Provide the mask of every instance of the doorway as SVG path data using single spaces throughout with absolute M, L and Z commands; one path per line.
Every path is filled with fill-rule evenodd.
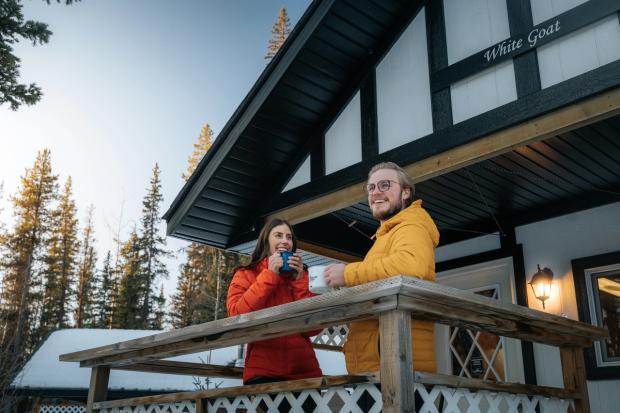
M 438 324 L 435 333 L 435 337 L 438 373 L 502 382 L 515 382 L 524 383 L 523 359 L 520 340 L 496 336 L 494 334 Z M 469 291 L 508 303 L 516 303 L 516 296 L 512 256 L 437 273 L 436 283 Z

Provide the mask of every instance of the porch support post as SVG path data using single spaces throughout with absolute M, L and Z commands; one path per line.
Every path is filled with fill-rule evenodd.
M 412 362 L 411 313 L 400 310 L 392 310 L 381 314 L 379 318 L 380 330 L 380 351 L 381 355 L 380 366 L 380 376 L 383 405 L 382 411 L 386 413 L 415 412 L 414 383 L 414 371 Z
M 91 373 L 91 377 L 86 409 L 86 413 L 93 413 L 93 403 L 106 400 L 108 387 L 110 370 L 109 367 L 101 366 L 92 367 Z
M 195 401 L 195 413 L 207 413 L 207 399 L 205 399 L 198 397 Z
M 590 413 L 590 408 L 586 377 L 585 365 L 582 348 L 572 347 L 560 347 L 563 380 L 564 382 L 564 388 L 574 390 L 580 394 L 580 398 L 575 400 L 575 413 Z

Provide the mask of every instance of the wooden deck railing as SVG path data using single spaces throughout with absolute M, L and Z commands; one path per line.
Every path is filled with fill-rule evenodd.
M 453 390 L 459 388 L 468 405 L 478 403 L 486 405 L 488 411 L 533 411 L 537 408 L 549 411 L 589 412 L 589 406 L 582 349 L 607 336 L 607 331 L 598 327 L 519 306 L 500 302 L 468 292 L 408 277 L 393 277 L 388 279 L 238 316 L 96 348 L 60 355 L 60 361 L 80 362 L 80 366 L 92 368 L 87 411 L 115 412 L 131 406 L 143 406 L 141 412 L 161 411 L 159 405 L 167 403 L 177 406 L 169 411 L 185 412 L 246 411 L 265 411 L 285 399 L 292 411 L 301 411 L 304 402 L 319 412 L 351 407 L 350 411 L 356 411 L 355 400 L 363 392 L 376 401 L 373 411 L 394 412 L 413 412 L 415 391 L 425 400 L 438 400 L 437 395 L 443 395 L 443 408 L 447 411 L 458 411 L 458 401 Z M 240 368 L 168 361 L 164 358 L 343 324 L 350 321 L 378 317 L 380 326 L 381 372 L 350 376 L 326 376 L 322 378 L 170 394 L 111 401 L 105 401 L 110 369 L 136 370 L 149 372 L 227 377 L 241 377 Z M 560 347 L 564 384 L 564 389 L 513 383 L 502 383 L 445 375 L 414 372 L 411 359 L 410 321 L 411 317 L 477 330 L 483 330 L 502 336 L 552 345 Z M 299 391 L 297 400 L 291 394 Z M 435 411 L 425 404 L 427 411 Z

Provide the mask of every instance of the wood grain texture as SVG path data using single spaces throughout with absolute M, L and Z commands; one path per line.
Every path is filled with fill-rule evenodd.
M 415 413 L 414 384 L 413 366 L 412 364 L 411 317 L 409 313 L 401 310 L 393 310 L 380 315 L 379 320 L 381 358 L 380 362 L 381 372 L 381 390 L 383 403 L 382 412 L 389 413 L 407 412 Z
M 590 407 L 583 354 L 583 349 L 575 347 L 561 347 L 560 350 L 564 388 L 568 390 L 574 390 L 581 396 L 575 400 L 575 413 L 590 413 Z
M 140 397 L 135 398 L 102 402 L 94 404 L 96 409 L 142 405 L 140 404 L 166 403 L 184 400 L 194 400 L 200 398 L 205 399 L 223 397 L 233 397 L 241 395 L 245 395 L 294 391 L 300 391 L 306 389 L 314 389 L 345 385 L 350 384 L 379 383 L 378 374 L 368 374 L 364 375 L 356 375 L 326 376 L 317 378 L 262 384 L 199 391 L 172 393 L 160 395 Z
M 185 362 L 162 360 L 151 360 L 140 363 L 113 367 L 116 369 L 123 370 L 182 375 L 235 378 L 239 379 L 243 377 L 243 368 L 238 367 Z
M 87 400 L 86 413 L 92 413 L 98 409 L 93 406 L 97 402 L 106 400 L 108 387 L 110 370 L 108 367 L 96 367 L 91 370 L 91 376 L 89 390 Z
M 549 344 L 559 345 L 569 343 L 574 346 L 583 347 L 590 346 L 593 340 L 605 338 L 608 333 L 605 329 L 512 304 L 503 303 L 465 291 L 424 281 L 413 277 L 397 276 L 367 284 L 339 290 L 311 298 L 238 316 L 88 350 L 60 355 L 61 361 L 80 361 L 83 368 L 98 365 L 120 366 L 132 364 L 210 349 L 218 348 L 341 324 L 354 320 L 376 318 L 382 313 L 396 308 L 411 312 L 417 319 L 426 319 L 448 324 L 489 331 L 499 335 Z

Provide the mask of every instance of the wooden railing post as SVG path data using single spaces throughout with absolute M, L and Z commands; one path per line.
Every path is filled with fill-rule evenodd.
M 207 400 L 199 397 L 195 401 L 195 413 L 207 413 Z
M 107 398 L 107 393 L 110 371 L 109 367 L 97 366 L 92 368 L 90 384 L 87 402 L 86 413 L 93 413 L 93 403 L 103 401 Z
M 577 347 L 561 347 L 560 350 L 564 388 L 574 390 L 580 394 L 580 398 L 574 400 L 576 413 L 590 413 L 589 399 L 587 386 L 585 366 L 582 349 Z
M 380 348 L 381 352 L 380 371 L 381 389 L 383 404 L 382 412 L 387 413 L 407 412 L 415 413 L 414 382 L 414 371 L 412 363 L 411 318 L 410 313 L 400 310 L 392 310 L 381 314 L 379 318 L 380 328 Z

